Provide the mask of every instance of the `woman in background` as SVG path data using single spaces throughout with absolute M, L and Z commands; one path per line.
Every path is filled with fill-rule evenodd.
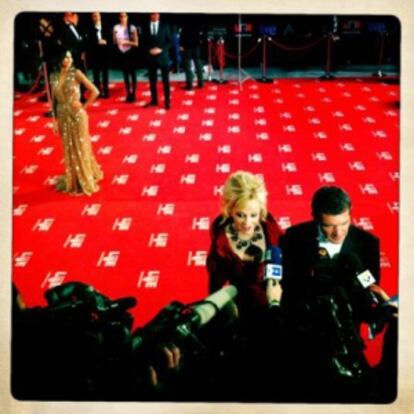
M 114 26 L 113 31 L 113 41 L 117 48 L 118 52 L 116 56 L 119 61 L 120 66 L 123 73 L 125 87 L 127 95 L 125 101 L 130 103 L 136 101 L 136 85 L 137 81 L 136 74 L 136 65 L 134 57 L 134 51 L 138 46 L 138 32 L 136 26 L 128 23 L 128 14 L 122 11 L 119 15 L 120 23 Z
M 74 67 L 71 51 L 64 50 L 58 57 L 58 68 L 51 75 L 51 86 L 54 120 L 54 132 L 60 134 L 62 138 L 65 167 L 65 175 L 59 178 L 57 184 L 57 190 L 77 195 L 85 194 L 90 195 L 100 190 L 98 183 L 103 177 L 103 173 L 94 156 L 89 133 L 89 122 L 86 108 L 94 102 L 99 94 L 97 89 L 82 72 Z M 80 88 L 82 84 L 89 93 L 87 99 L 83 105 L 80 99 Z

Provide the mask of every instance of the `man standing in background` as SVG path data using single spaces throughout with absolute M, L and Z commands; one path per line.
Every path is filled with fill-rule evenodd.
M 180 50 L 182 51 L 183 55 L 186 83 L 185 90 L 193 90 L 193 83 L 194 75 L 192 67 L 192 62 L 194 62 L 194 67 L 197 78 L 198 88 L 203 88 L 203 76 L 201 58 L 202 31 L 201 26 L 196 16 L 195 15 L 192 21 L 186 21 L 182 28 L 180 38 Z
M 147 51 L 149 80 L 151 93 L 151 101 L 145 106 L 154 106 L 158 105 L 157 85 L 157 72 L 160 68 L 164 92 L 164 104 L 166 109 L 170 109 L 171 105 L 170 92 L 169 69 L 169 52 L 172 45 L 172 39 L 169 26 L 165 23 L 160 21 L 160 14 L 154 11 L 150 16 L 150 22 L 144 30 L 145 41 L 144 43 Z
M 100 90 L 100 97 L 105 98 L 109 97 L 108 83 L 109 61 L 110 57 L 109 50 L 109 41 L 111 33 L 106 28 L 103 24 L 101 18 L 101 14 L 98 12 L 92 12 L 91 17 L 92 21 L 89 26 L 87 34 L 87 55 L 89 66 L 91 67 L 93 74 L 93 79 L 95 86 Z

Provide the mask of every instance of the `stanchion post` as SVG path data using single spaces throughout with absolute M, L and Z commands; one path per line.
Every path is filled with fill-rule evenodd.
M 212 39 L 210 38 L 208 38 L 208 66 L 207 79 L 210 83 L 212 80 Z
M 326 59 L 325 74 L 319 78 L 325 80 L 334 79 L 335 77 L 331 72 L 331 57 L 332 47 L 333 35 L 332 33 L 328 33 L 327 40 L 327 50 L 326 54 L 327 58 Z
M 267 38 L 266 34 L 263 34 L 262 39 L 262 76 L 258 81 L 265 83 L 271 83 L 272 79 L 267 78 Z
M 228 81 L 224 79 L 224 58 L 225 54 L 224 49 L 224 40 L 221 36 L 217 42 L 217 51 L 219 63 L 219 75 L 220 73 L 219 79 L 215 79 L 214 82 L 222 84 L 227 82 Z
M 378 63 L 378 67 L 377 71 L 372 75 L 379 78 L 386 76 L 382 69 L 383 66 L 384 50 L 386 31 L 381 31 L 379 32 L 380 36 L 380 46 Z
M 220 76 L 220 80 L 221 82 L 224 78 L 224 64 L 223 66 L 224 56 L 223 52 L 224 50 L 224 41 L 221 37 L 218 42 L 219 46 L 219 64 Z
M 43 74 L 45 87 L 46 91 L 47 101 L 49 105 L 49 107 L 52 108 L 52 102 L 50 90 L 49 80 L 47 67 L 46 62 L 44 58 L 44 54 L 43 50 L 42 41 L 40 40 L 38 41 L 39 53 L 42 63 Z M 51 109 L 43 115 L 47 117 L 52 117 L 53 113 L 52 109 Z

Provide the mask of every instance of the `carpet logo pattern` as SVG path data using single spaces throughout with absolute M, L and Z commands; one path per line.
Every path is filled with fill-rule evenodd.
M 132 311 L 137 325 L 142 325 L 173 300 L 189 302 L 206 297 L 208 284 L 205 262 L 209 246 L 209 225 L 220 210 L 220 197 L 223 184 L 229 173 L 238 169 L 249 170 L 265 179 L 269 194 L 269 209 L 283 229 L 310 218 L 310 200 L 314 191 L 322 185 L 337 185 L 346 189 L 353 201 L 353 223 L 377 235 L 381 240 L 381 258 L 382 286 L 392 295 L 397 293 L 398 276 L 399 164 L 399 86 L 374 79 L 337 79 L 329 81 L 293 79 L 282 79 L 263 85 L 250 80 L 243 83 L 208 84 L 201 90 L 182 91 L 180 82 L 172 83 L 172 109 L 142 107 L 149 99 L 148 85 L 138 84 L 138 102 L 125 104 L 122 84 L 111 84 L 111 98 L 99 100 L 89 108 L 90 130 L 95 154 L 105 173 L 101 191 L 90 197 L 75 197 L 56 192 L 54 185 L 64 169 L 60 138 L 52 132 L 50 119 L 43 115 L 49 108 L 34 95 L 16 94 L 14 110 L 13 182 L 13 279 L 29 306 L 44 305 L 44 290 L 65 282 L 76 280 L 91 284 L 98 290 L 114 299 L 134 295 L 139 303 Z

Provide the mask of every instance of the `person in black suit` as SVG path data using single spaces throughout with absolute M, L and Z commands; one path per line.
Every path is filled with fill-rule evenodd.
M 102 24 L 101 15 L 99 12 L 92 12 L 91 17 L 92 21 L 87 32 L 87 43 L 88 61 L 93 73 L 93 79 L 95 86 L 100 90 L 100 97 L 105 98 L 109 98 L 109 92 L 108 88 L 109 78 L 108 74 L 109 70 L 109 47 L 111 36 L 111 29 L 107 30 L 107 28 Z
M 304 391 L 298 400 L 332 402 L 368 402 L 378 398 L 374 385 L 373 372 L 364 354 L 365 345 L 360 335 L 361 322 L 375 324 L 381 311 L 377 306 L 374 299 L 382 290 L 378 285 L 380 281 L 380 259 L 379 238 L 351 224 L 351 200 L 347 193 L 340 188 L 332 186 L 318 189 L 312 198 L 312 212 L 313 220 L 289 227 L 279 241 L 282 251 L 284 275 L 282 283 L 283 291 L 282 304 L 288 329 L 289 353 L 292 389 Z M 363 287 L 357 278 L 363 271 L 372 284 L 368 287 Z
M 65 12 L 63 15 L 63 24 L 60 25 L 59 42 L 62 48 L 71 52 L 74 62 L 75 66 L 79 68 L 83 71 L 85 71 L 85 65 L 84 61 L 85 57 L 85 41 L 84 37 L 77 27 L 79 18 L 77 13 L 73 12 Z
M 180 37 L 180 49 L 183 53 L 186 83 L 185 90 L 193 90 L 193 81 L 194 75 L 191 66 L 191 62 L 194 62 L 195 71 L 197 76 L 198 88 L 203 88 L 203 78 L 201 58 L 202 30 L 200 24 L 196 19 L 195 21 L 187 22 L 182 26 Z
M 59 38 L 58 42 L 62 50 L 67 50 L 71 52 L 74 64 L 74 65 L 85 73 L 87 72 L 85 61 L 85 38 L 78 28 L 79 16 L 76 12 L 65 12 L 63 15 L 63 21 L 59 29 Z M 84 97 L 85 89 L 83 85 L 81 85 L 81 102 L 85 102 L 86 98 Z
M 341 189 L 337 187 L 322 187 L 314 194 L 312 202 L 312 212 L 313 220 L 290 227 L 282 238 L 283 248 L 283 261 L 285 274 L 284 283 L 285 287 L 284 294 L 285 301 L 289 303 L 300 301 L 307 290 L 307 285 L 314 271 L 315 266 L 322 256 L 332 257 L 353 255 L 358 258 L 364 269 L 369 269 L 378 285 L 380 281 L 380 263 L 379 238 L 351 224 L 351 201 L 348 195 Z
M 59 49 L 58 41 L 55 29 L 55 26 L 52 20 L 52 18 L 46 15 L 42 15 L 39 19 L 38 34 L 38 39 L 41 43 L 43 57 L 47 66 L 48 74 L 52 72 L 53 58 L 58 53 Z
M 169 26 L 165 23 L 161 21 L 159 13 L 153 12 L 150 16 L 150 23 L 144 30 L 145 41 L 144 42 L 147 51 L 148 63 L 148 70 L 151 94 L 151 101 L 145 106 L 154 106 L 158 105 L 157 86 L 157 72 L 160 68 L 164 91 L 165 108 L 170 109 L 171 104 L 170 93 L 169 70 L 169 52 L 172 45 L 172 38 Z

